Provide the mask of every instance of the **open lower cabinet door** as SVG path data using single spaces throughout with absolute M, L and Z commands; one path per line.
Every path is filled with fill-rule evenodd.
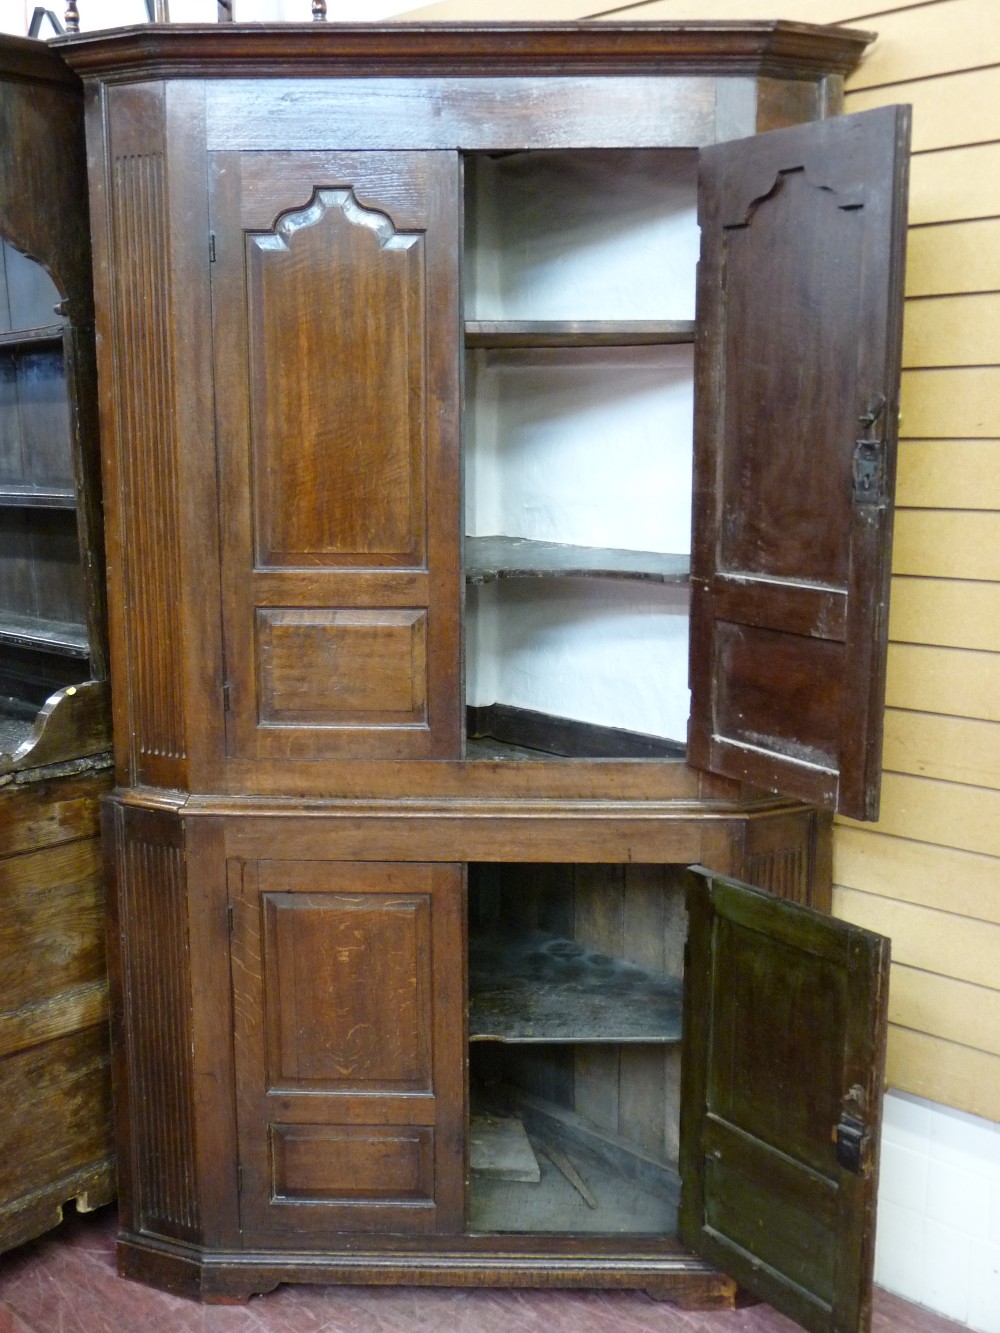
M 813 1333 L 864 1333 L 870 1326 L 879 1132 L 885 1060 L 889 940 L 699 869 L 691 872 L 688 893 L 689 926 L 684 995 L 685 1052 L 681 1112 L 681 1241 Z
M 898 413 L 909 128 L 909 108 L 887 107 L 786 129 L 701 150 L 699 173 L 699 217 L 702 233 L 698 296 L 690 676 L 692 696 L 688 759 L 693 765 L 865 820 L 878 817 L 895 456 Z

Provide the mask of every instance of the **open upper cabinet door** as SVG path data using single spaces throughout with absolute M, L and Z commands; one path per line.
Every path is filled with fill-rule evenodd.
M 694 765 L 861 819 L 876 819 L 878 810 L 899 382 L 910 109 L 889 106 L 703 149 L 698 185 L 702 248 L 699 271 L 691 651 L 692 708 L 688 758 Z
M 680 1240 L 813 1333 L 863 1333 L 870 1325 L 878 1144 L 885 1057 L 889 940 L 699 868 L 689 875 L 689 921 L 684 998 L 684 1043 L 680 1160 L 682 1182 Z

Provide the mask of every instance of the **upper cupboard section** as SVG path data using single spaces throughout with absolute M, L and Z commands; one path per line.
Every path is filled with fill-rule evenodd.
M 464 645 L 470 735 L 504 739 L 510 724 L 541 719 L 573 737 L 528 747 L 536 754 L 604 756 L 613 730 L 613 755 L 677 754 L 687 721 L 687 569 L 690 545 L 694 282 L 697 255 L 696 154 L 683 150 L 599 151 L 465 156 L 443 153 L 250 153 L 214 155 L 212 215 L 217 251 L 212 276 L 218 394 L 227 750 L 233 759 L 460 758 Z M 464 363 L 465 391 L 461 433 L 459 379 Z M 457 190 L 462 167 L 466 177 L 465 208 Z M 545 553 L 557 563 L 538 578 Z
M 466 686 L 471 754 L 507 742 L 535 755 L 643 757 L 682 752 L 687 727 L 688 571 L 690 553 L 695 282 L 700 236 L 697 219 L 697 152 L 687 150 L 589 151 L 470 156 L 466 162 L 465 298 L 466 362 L 465 428 Z
M 699 245 L 696 201 L 697 151 L 609 151 L 521 153 L 498 157 L 477 154 L 466 161 L 465 314 L 471 321 L 692 321 L 695 315 L 695 274 Z

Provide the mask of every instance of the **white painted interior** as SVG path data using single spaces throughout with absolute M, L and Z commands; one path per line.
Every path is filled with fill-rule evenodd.
M 693 354 L 690 345 L 591 350 L 484 351 L 467 359 L 465 435 L 466 531 L 474 535 L 502 534 L 556 542 L 683 554 L 690 552 L 693 397 Z M 695 214 L 695 155 L 684 151 L 641 151 L 577 153 L 528 153 L 470 162 L 467 167 L 466 317 L 490 320 L 692 319 L 699 234 Z M 466 615 L 467 698 L 476 705 L 495 702 L 684 741 L 687 729 L 688 603 L 686 591 L 621 580 L 508 581 L 468 591 Z
M 688 637 L 687 589 L 605 580 L 571 579 L 546 584 L 544 580 L 506 581 L 469 589 L 467 597 L 467 697 L 473 705 L 497 702 L 578 720 L 653 734 L 684 742 L 688 715 L 687 667 Z
M 472 353 L 467 363 L 466 473 L 466 521 L 469 534 L 502 534 L 575 544 L 678 553 L 690 552 L 693 359 L 689 345 L 588 351 L 578 349 Z
M 535 152 L 467 163 L 466 316 L 472 319 L 694 319 L 695 267 L 700 243 L 696 214 L 696 153 L 692 150 L 635 150 L 580 153 Z

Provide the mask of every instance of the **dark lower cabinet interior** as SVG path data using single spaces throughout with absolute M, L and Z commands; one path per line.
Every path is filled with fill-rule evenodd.
M 682 977 L 686 915 L 679 867 L 655 865 L 479 864 L 469 867 L 470 1229 L 475 1232 L 675 1236 L 679 1192 L 678 1153 Z

